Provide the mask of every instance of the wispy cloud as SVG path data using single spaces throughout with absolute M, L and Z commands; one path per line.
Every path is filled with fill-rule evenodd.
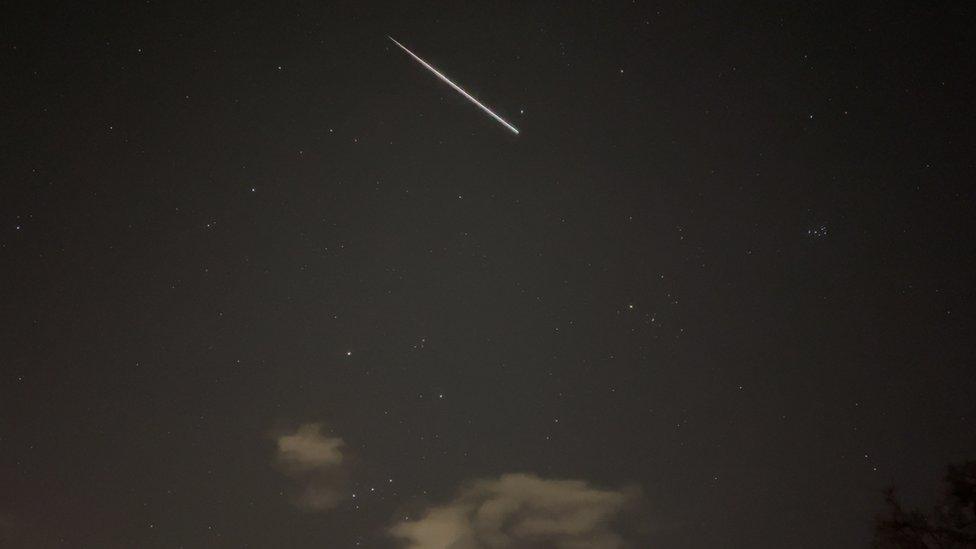
M 637 489 L 608 490 L 596 488 L 581 480 L 548 480 L 529 474 L 506 474 L 496 479 L 477 480 L 468 484 L 448 503 L 428 508 L 418 520 L 398 522 L 388 532 L 408 549 L 516 549 L 532 547 L 550 547 L 556 549 L 619 549 L 627 546 L 623 537 L 613 530 L 614 520 L 640 497 Z
M 296 504 L 309 510 L 322 511 L 336 507 L 344 497 L 346 491 L 344 490 L 346 474 L 343 451 L 345 444 L 341 438 L 327 436 L 322 433 L 323 427 L 320 423 L 308 423 L 300 426 L 293 432 L 276 436 L 276 462 L 283 472 L 299 484 L 299 492 L 295 499 Z

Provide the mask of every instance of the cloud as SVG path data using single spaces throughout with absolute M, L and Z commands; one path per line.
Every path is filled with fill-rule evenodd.
M 322 435 L 321 423 L 308 423 L 300 426 L 292 433 L 283 434 L 276 437 L 276 462 L 284 473 L 296 481 L 301 487 L 294 502 L 301 507 L 316 511 L 325 511 L 336 507 L 346 495 L 345 484 L 346 475 L 343 451 L 345 444 L 341 438 Z
M 543 547 L 555 549 L 619 549 L 627 546 L 623 538 L 612 529 L 614 521 L 638 499 L 637 489 L 611 490 L 598 489 L 581 480 L 547 480 L 528 474 L 506 474 L 496 479 L 479 480 L 466 485 L 451 502 L 427 509 L 419 520 L 399 522 L 390 528 L 388 532 L 408 549 L 519 549 L 533 547 Z
M 299 426 L 294 434 L 280 435 L 277 440 L 278 459 L 282 464 L 299 471 L 305 471 L 340 465 L 343 458 L 341 450 L 344 445 L 343 439 L 323 436 L 321 432 L 322 426 L 318 423 L 310 423 Z

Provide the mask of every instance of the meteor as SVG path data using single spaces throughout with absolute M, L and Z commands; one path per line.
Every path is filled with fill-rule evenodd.
M 515 134 L 519 135 L 519 130 L 491 110 L 475 98 L 436 69 L 390 36 L 387 37 L 414 59 L 462 95 Z

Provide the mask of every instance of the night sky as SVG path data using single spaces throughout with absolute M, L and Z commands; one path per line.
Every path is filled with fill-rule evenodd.
M 795 3 L 407 3 L 335 6 L 321 1 L 213 5 L 152 1 L 101 9 L 87 3 L 6 6 L 0 19 L 0 482 L 0 547 L 520 549 L 867 548 L 885 485 L 896 484 L 910 503 L 933 500 L 946 464 L 976 457 L 976 217 L 972 15 L 968 5 L 902 7 L 888 1 L 833 8 Z M 386 37 L 392 35 L 520 129 L 516 136 L 411 59 Z

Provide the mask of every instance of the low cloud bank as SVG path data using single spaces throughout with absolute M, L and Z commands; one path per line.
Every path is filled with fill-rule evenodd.
M 389 533 L 401 542 L 406 549 L 516 549 L 545 547 L 555 549 L 617 549 L 628 547 L 623 538 L 613 528 L 615 519 L 634 504 L 639 497 L 637 489 L 608 490 L 596 488 L 581 480 L 551 480 L 528 474 L 506 474 L 496 479 L 477 480 L 464 486 L 454 499 L 445 504 L 431 507 L 424 512 L 419 520 L 398 522 L 389 529 Z

